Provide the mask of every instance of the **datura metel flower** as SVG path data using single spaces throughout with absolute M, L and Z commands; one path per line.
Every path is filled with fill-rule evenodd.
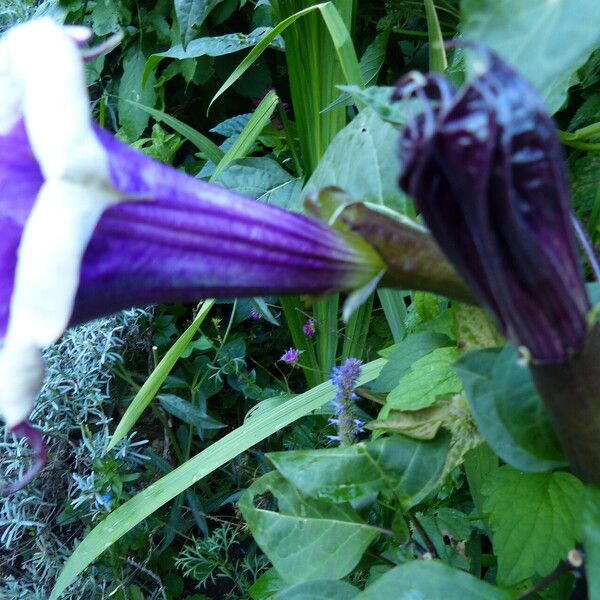
M 400 152 L 403 163 L 400 186 L 415 199 L 417 207 L 442 250 L 479 300 L 491 309 L 503 331 L 518 346 L 526 347 L 534 360 L 540 363 L 561 362 L 581 349 L 586 331 L 586 316 L 590 307 L 577 254 L 566 169 L 556 129 L 541 100 L 531 86 L 493 52 L 478 45 L 456 42 L 474 47 L 484 59 L 477 74 L 459 91 L 441 74 L 411 73 L 399 82 L 395 92 L 396 99 L 412 100 L 409 106 L 421 105 L 422 111 L 410 118 L 401 135 Z
M 226 297 L 277 294 L 319 294 L 361 287 L 383 268 L 378 255 L 357 236 L 332 229 L 316 220 L 260 203 L 160 164 L 115 139 L 91 121 L 80 47 L 92 34 L 82 27 L 64 28 L 45 18 L 11 29 L 0 41 L 0 417 L 13 432 L 28 436 L 37 454 L 37 464 L 18 484 L 26 483 L 43 464 L 44 450 L 40 435 L 26 422 L 45 374 L 40 350 L 56 341 L 68 326 L 133 305 L 158 302 L 194 300 L 205 297 Z

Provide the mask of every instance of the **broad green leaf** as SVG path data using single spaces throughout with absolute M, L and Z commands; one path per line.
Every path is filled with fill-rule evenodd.
M 427 322 L 432 320 L 439 316 L 441 310 L 439 298 L 438 296 L 432 293 L 423 291 L 417 291 L 414 293 L 413 300 L 414 308 L 418 316 L 422 322 Z
M 181 34 L 182 47 L 185 49 L 187 45 L 193 38 L 195 34 L 199 29 L 210 12 L 221 0 L 174 0 L 175 11 L 179 25 L 180 34 Z
M 372 86 L 365 88 L 355 85 L 339 85 L 338 88 L 348 94 L 354 99 L 354 103 L 362 107 L 363 110 L 368 108 L 379 115 L 383 120 L 397 125 L 401 125 L 406 123 L 409 113 L 406 108 L 406 103 L 392 100 L 392 95 L 395 88 L 390 86 Z
M 142 77 L 146 60 L 144 54 L 139 50 L 133 48 L 125 58 L 123 72 L 118 90 L 118 104 L 119 122 L 129 140 L 133 141 L 140 138 L 148 123 L 149 117 L 147 113 L 137 107 L 134 103 L 152 106 L 156 97 L 154 88 L 155 77 L 152 72 L 142 83 Z
M 164 58 L 171 58 L 180 60 L 190 58 L 197 58 L 203 56 L 209 56 L 214 57 L 229 54 L 253 47 L 263 41 L 268 40 L 265 47 L 271 44 L 277 35 L 271 35 L 273 29 L 266 27 L 260 27 L 248 34 L 232 33 L 219 36 L 198 38 L 190 42 L 184 50 L 183 45 L 176 45 L 163 52 L 152 54 L 146 63 L 143 72 L 144 81 L 149 75 Z
M 172 394 L 162 394 L 157 397 L 164 409 L 169 413 L 188 424 L 205 430 L 212 429 L 220 429 L 227 426 L 211 417 L 190 402 Z
M 393 410 L 383 419 L 379 419 L 369 422 L 366 426 L 368 429 L 385 431 L 393 433 L 399 433 L 411 438 L 422 440 L 428 440 L 434 438 L 442 425 L 454 414 L 454 403 L 451 401 L 441 401 L 434 405 L 420 410 L 410 411 L 401 411 Z
M 402 377 L 409 373 L 411 365 L 416 361 L 426 356 L 438 348 L 452 345 L 452 340 L 447 336 L 440 334 L 428 332 L 422 332 L 409 335 L 400 343 L 395 345 L 393 350 L 387 357 L 388 361 L 377 380 L 370 387 L 377 392 L 389 392 L 397 386 Z
M 503 585 L 512 585 L 537 575 L 542 577 L 550 573 L 575 545 L 579 532 L 579 525 L 583 503 L 584 486 L 579 479 L 567 472 L 541 473 L 524 473 L 509 466 L 503 466 L 492 472 L 487 479 L 482 490 L 485 497 L 484 511 L 489 514 L 489 521 L 494 534 L 493 539 L 494 552 L 498 558 L 498 581 Z
M 566 466 L 567 463 L 549 419 L 548 414 L 536 389 L 529 369 L 525 366 L 520 366 L 518 362 L 519 355 L 513 345 L 508 344 L 503 348 L 494 365 L 492 373 L 493 389 L 497 414 L 515 442 L 521 447 L 533 455 L 554 463 L 558 466 Z
M 313 579 L 338 579 L 348 574 L 356 565 L 366 549 L 379 533 L 377 529 L 364 523 L 350 504 L 332 504 L 302 496 L 295 488 L 275 471 L 260 477 L 243 495 L 238 505 L 257 543 L 265 553 L 281 577 L 290 584 Z M 276 506 L 271 505 L 269 498 L 274 498 Z
M 214 300 L 205 300 L 192 323 L 167 352 L 132 400 L 116 429 L 107 448 L 107 452 L 113 448 L 132 428 L 142 413 L 158 392 L 160 388 L 184 350 L 190 342 L 215 302 Z
M 528 80 L 532 83 L 545 101 L 552 113 L 558 110 L 565 100 L 572 74 L 585 63 L 589 55 L 600 43 L 600 3 L 596 0 L 542 0 L 461 0 L 461 11 L 464 20 L 462 30 L 464 38 L 483 42 L 497 52 Z
M 97 0 L 91 13 L 92 29 L 95 35 L 100 36 L 104 36 L 109 34 L 119 32 L 124 15 L 122 13 L 126 10 L 121 2 L 115 2 L 115 0 Z
M 346 502 L 384 490 L 392 491 L 406 509 L 414 506 L 435 488 L 442 474 L 449 448 L 449 436 L 444 432 L 431 441 L 419 441 L 401 436 L 391 436 L 372 442 L 355 444 L 351 446 L 320 450 L 306 450 L 270 453 L 267 456 L 281 474 L 306 496 L 333 502 Z
M 321 579 L 323 580 L 313 580 L 299 583 L 281 591 L 272 600 L 351 600 L 359 594 L 360 590 L 346 582 L 340 581 Z
M 600 185 L 600 152 L 590 152 L 585 154 L 577 153 L 573 153 L 568 162 L 571 184 L 573 203 L 578 212 L 591 210 L 593 206 L 595 197 Z
M 509 600 L 512 596 L 509 592 L 498 589 L 484 582 L 461 570 L 454 569 L 439 561 L 412 561 L 392 569 L 379 578 L 356 597 L 356 600 L 494 600 Z
M 301 194 L 301 198 L 329 186 L 337 186 L 361 201 L 384 205 L 401 212 L 405 212 L 406 198 L 396 182 L 400 166 L 397 156 L 397 130 L 391 125 L 383 121 L 376 113 L 367 109 L 354 118 L 352 122 L 335 136 Z
M 210 178 L 210 181 L 214 181 L 225 168 L 233 161 L 237 159 L 244 158 L 258 138 L 264 128 L 269 122 L 279 100 L 277 95 L 273 89 L 264 96 L 242 131 L 217 165 L 213 173 Z
M 600 489 L 592 486 L 587 486 L 585 490 L 582 519 L 582 539 L 586 555 L 586 569 L 588 588 L 588 592 L 590 600 L 600 600 L 600 553 Z
M 373 42 L 368 46 L 360 60 L 359 64 L 361 73 L 366 87 L 374 82 L 385 60 L 390 31 L 386 30 L 376 36 Z
M 534 454 L 518 444 L 512 432 L 500 417 L 497 406 L 492 378 L 492 372 L 500 351 L 496 349 L 492 350 L 469 351 L 465 354 L 455 363 L 454 367 L 462 380 L 467 398 L 474 418 L 481 433 L 491 448 L 506 462 L 519 469 L 526 471 L 537 472 L 544 471 L 564 465 L 564 461 L 558 461 Z M 544 430 L 536 430 L 535 437 L 545 435 Z M 538 412 L 536 408 L 533 413 L 533 417 Z
M 264 573 L 252 584 L 248 590 L 249 597 L 253 600 L 273 600 L 275 594 L 287 586 L 286 585 L 278 574 L 276 570 L 272 567 Z
M 253 419 L 215 442 L 209 447 L 114 510 L 87 535 L 67 560 L 51 593 L 50 600 L 58 600 L 63 591 L 80 575 L 85 568 L 116 541 L 147 517 L 187 488 L 251 447 L 293 422 L 319 408 L 331 399 L 335 392 L 334 386 L 329 382 L 325 382 L 277 406 L 260 418 Z M 362 385 L 377 377 L 385 361 L 380 359 L 363 365 L 357 385 Z
M 401 378 L 397 386 L 391 391 L 386 400 L 385 409 L 414 410 L 425 408 L 432 405 L 440 395 L 456 394 L 462 390 L 462 382 L 452 367 L 459 356 L 459 350 L 454 347 L 437 348 L 429 354 L 413 363 L 408 373 Z
M 484 309 L 475 306 L 459 303 L 454 310 L 454 317 L 456 325 L 457 335 L 457 346 L 463 350 L 467 350 L 481 348 L 490 348 L 504 345 L 505 341 L 503 337 L 495 326 L 489 313 Z
M 297 198 L 302 190 L 302 178 L 292 176 L 272 158 L 264 157 L 252 157 L 236 160 L 223 170 L 214 181 L 226 188 L 267 203 L 282 207 L 287 209 L 297 203 Z

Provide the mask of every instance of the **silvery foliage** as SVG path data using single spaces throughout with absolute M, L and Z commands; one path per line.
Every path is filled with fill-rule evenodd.
M 133 309 L 71 329 L 58 342 L 46 351 L 47 377 L 32 416 L 32 423 L 43 429 L 49 452 L 48 464 L 36 480 L 25 489 L 0 500 L 0 598 L 47 598 L 49 590 L 66 560 L 85 533 L 80 519 L 59 527 L 55 519 L 67 507 L 84 512 L 86 521 L 92 524 L 103 517 L 111 508 L 110 503 L 97 492 L 93 462 L 102 456 L 109 440 L 110 413 L 116 394 L 115 373 L 128 354 L 148 352 L 148 342 L 144 327 L 151 315 L 146 309 Z M 31 453 L 25 441 L 16 439 L 0 425 L 0 474 L 9 479 L 17 478 L 27 467 Z M 115 575 L 101 572 L 99 568 L 90 568 L 65 598 L 103 598 L 108 595 L 101 591 L 107 587 Z M 119 444 L 112 455 L 122 459 L 128 469 L 133 470 L 145 460 L 142 450 L 146 440 L 136 441 L 134 433 Z M 141 579 L 149 579 L 146 570 L 138 569 Z M 128 493 L 136 493 L 133 484 L 128 484 Z M 145 581 L 155 590 L 157 582 Z

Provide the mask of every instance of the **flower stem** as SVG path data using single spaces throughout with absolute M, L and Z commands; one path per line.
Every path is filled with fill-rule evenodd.
M 587 483 L 600 486 L 600 325 L 596 323 L 588 333 L 582 349 L 578 354 L 562 363 L 533 364 L 531 369 L 535 383 L 549 412 L 550 418 L 560 442 L 575 474 Z

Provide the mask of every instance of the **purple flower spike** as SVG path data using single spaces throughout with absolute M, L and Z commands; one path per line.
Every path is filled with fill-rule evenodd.
M 517 345 L 527 347 L 534 359 L 549 362 L 560 361 L 580 349 L 584 337 L 589 304 L 579 263 L 570 215 L 571 207 L 564 161 L 555 127 L 541 100 L 527 82 L 490 50 L 475 44 L 466 44 L 478 50 L 487 63 L 463 90 L 456 91 L 445 77 L 439 74 L 412 74 L 400 81 L 394 94 L 397 99 L 420 101 L 423 111 L 412 117 L 401 135 L 400 152 L 403 163 L 400 185 L 412 197 L 441 248 L 477 297 L 492 310 L 505 333 Z
M 362 361 L 355 358 L 348 358 L 342 366 L 333 368 L 331 375 L 331 381 L 337 388 L 336 398 L 332 403 L 334 410 L 334 417 L 329 419 L 329 423 L 337 427 L 338 435 L 327 437 L 333 441 L 339 441 L 342 446 L 351 445 L 362 431 L 364 423 L 355 417 L 355 403 L 358 398 L 354 390 L 361 372 Z
M 67 327 L 132 305 L 174 301 L 191 301 L 209 297 L 257 296 L 283 294 L 319 294 L 352 289 L 367 284 L 383 268 L 379 256 L 358 236 L 337 231 L 316 220 L 255 201 L 191 177 L 155 161 L 115 139 L 91 122 L 80 44 L 88 35 L 80 28 L 62 28 L 47 18 L 13 28 L 0 41 L 0 299 L 0 416 L 10 428 L 20 427 L 30 411 L 45 374 L 40 349 L 55 342 Z
M 34 453 L 35 460 L 31 468 L 21 477 L 15 482 L 11 484 L 0 484 L 0 494 L 7 495 L 15 492 L 25 487 L 29 482 L 33 480 L 46 464 L 47 456 L 47 449 L 42 436 L 42 432 L 38 429 L 33 427 L 28 421 L 25 421 L 11 428 L 11 432 L 20 437 L 23 437 L 27 439 Z

